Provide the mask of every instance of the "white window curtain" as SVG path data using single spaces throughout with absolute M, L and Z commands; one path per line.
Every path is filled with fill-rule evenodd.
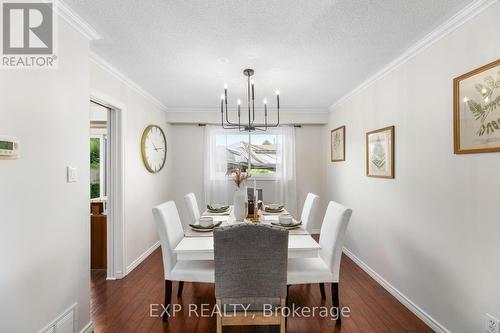
M 234 190 L 234 186 L 231 180 L 226 175 L 228 159 L 227 149 L 217 148 L 217 135 L 239 134 L 239 131 L 225 130 L 219 126 L 213 125 L 208 125 L 205 127 L 204 172 L 204 182 L 205 204 L 214 203 L 219 203 L 232 204 Z M 254 175 L 258 182 L 262 181 L 274 185 L 274 201 L 278 203 L 283 203 L 289 212 L 297 217 L 296 184 L 296 168 L 295 145 L 295 128 L 290 126 L 284 126 L 274 129 L 270 129 L 265 133 L 277 136 L 276 169 L 276 173 L 274 179 L 266 179 L 259 180 L 259 174 Z M 251 186 L 252 182 L 251 180 L 247 185 Z
M 275 201 L 284 204 L 287 209 L 292 215 L 297 216 L 296 183 L 296 165 L 295 142 L 295 128 L 290 126 L 284 126 L 273 130 L 270 132 L 278 134 L 278 142 L 276 171 L 275 190 Z
M 228 194 L 229 184 L 228 177 L 226 176 L 227 168 L 227 149 L 217 149 L 216 139 L 218 134 L 223 134 L 227 131 L 218 126 L 210 125 L 205 125 L 204 162 L 204 183 L 205 205 L 212 203 L 230 204 L 233 198 Z

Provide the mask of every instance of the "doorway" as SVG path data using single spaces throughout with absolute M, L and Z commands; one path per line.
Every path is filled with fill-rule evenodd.
M 91 270 L 107 270 L 108 253 L 107 224 L 108 209 L 107 205 L 108 193 L 108 185 L 109 159 L 108 120 L 110 109 L 94 101 L 90 101 L 90 171 L 90 210 L 91 214 L 90 221 L 90 264 Z
M 109 280 L 119 279 L 125 276 L 124 250 L 123 205 L 123 181 L 122 112 L 123 108 L 107 99 L 93 94 L 89 102 L 90 124 L 90 136 L 89 140 L 90 150 L 89 166 L 90 170 L 90 207 L 91 213 L 90 224 L 90 254 L 92 274 L 97 274 Z

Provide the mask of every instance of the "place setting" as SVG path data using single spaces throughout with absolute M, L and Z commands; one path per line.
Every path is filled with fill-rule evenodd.
M 220 226 L 223 222 L 222 220 L 215 221 L 213 217 L 206 216 L 204 216 L 199 218 L 198 223 L 194 224 L 189 224 L 190 229 L 186 230 L 186 236 L 199 236 L 203 234 L 197 234 L 199 233 L 203 233 L 207 236 L 211 236 L 211 232 L 216 228 Z
M 272 203 L 264 206 L 263 214 L 266 215 L 287 215 L 288 213 L 284 207 L 284 205 L 276 203 Z
M 304 228 L 302 221 L 294 219 L 292 215 L 286 214 L 288 215 L 283 215 L 267 216 L 262 222 L 275 226 L 283 228 L 289 231 L 290 234 L 297 235 L 307 235 L 308 233 Z
M 230 215 L 231 211 L 231 206 L 227 205 L 217 204 L 209 204 L 208 203 L 206 212 L 203 214 L 204 216 L 211 215 Z

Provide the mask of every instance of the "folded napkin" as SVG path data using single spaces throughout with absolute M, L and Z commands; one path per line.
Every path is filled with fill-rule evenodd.
M 229 208 L 229 206 L 211 205 L 207 205 L 207 209 L 211 212 L 217 213 L 221 213 L 226 212 Z
M 265 211 L 268 212 L 276 213 L 281 212 L 285 209 L 284 208 L 282 205 L 281 207 L 277 209 L 273 209 L 268 207 L 265 207 Z

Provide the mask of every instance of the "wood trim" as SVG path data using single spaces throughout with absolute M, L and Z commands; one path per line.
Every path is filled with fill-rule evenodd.
M 475 69 L 460 76 L 453 79 L 453 107 L 454 141 L 454 153 L 457 154 L 487 153 L 494 152 L 500 152 L 500 146 L 496 147 L 485 148 L 469 149 L 462 149 L 460 146 L 460 108 L 459 110 L 460 103 L 459 86 L 461 81 L 465 79 L 500 65 L 500 59 Z
M 374 178 L 395 179 L 395 126 L 394 126 L 390 126 L 375 130 L 366 133 L 366 143 L 365 141 L 366 147 L 366 176 Z M 381 132 L 388 131 L 389 129 L 391 132 L 391 146 L 390 150 L 391 156 L 391 176 L 386 176 L 370 175 L 369 172 L 369 135 Z
M 336 162 L 345 161 L 346 159 L 346 140 L 345 142 L 346 134 L 346 126 L 344 125 L 345 126 L 341 126 L 332 130 L 331 129 L 330 142 L 331 162 Z M 335 131 L 339 130 L 342 129 L 343 129 L 343 159 L 338 159 L 334 160 L 333 157 L 333 151 L 332 140 L 332 136 Z

